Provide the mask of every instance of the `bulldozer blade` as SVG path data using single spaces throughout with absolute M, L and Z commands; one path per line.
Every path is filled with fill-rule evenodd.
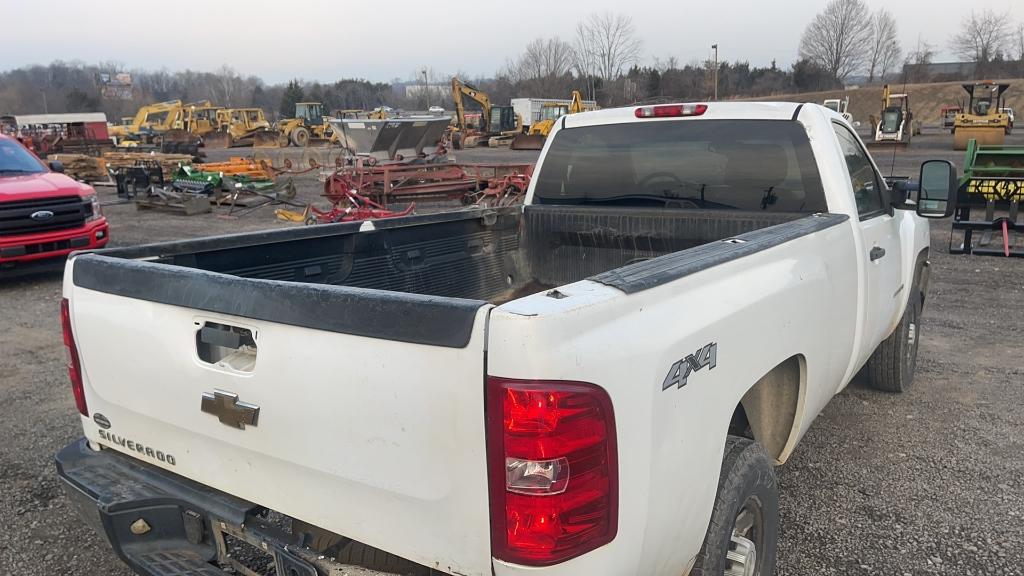
M 966 150 L 968 141 L 972 139 L 976 140 L 978 145 L 1003 145 L 1005 142 L 1005 128 L 1001 126 L 995 126 L 993 127 L 957 127 L 954 133 L 954 150 Z
M 287 139 L 280 131 L 262 131 L 260 132 L 256 132 L 253 136 L 253 146 L 257 148 L 277 148 L 287 146 Z
M 542 150 L 547 137 L 540 135 L 535 135 L 519 134 L 513 138 L 510 148 L 514 150 Z
M 223 132 L 211 132 L 203 137 L 203 146 L 210 149 L 225 149 L 230 147 L 232 143 L 230 134 Z
M 163 133 L 161 137 L 161 142 L 191 143 L 196 139 L 190 133 L 182 129 L 172 129 Z

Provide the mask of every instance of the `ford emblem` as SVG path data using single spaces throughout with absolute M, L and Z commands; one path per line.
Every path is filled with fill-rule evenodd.
M 41 210 L 35 212 L 30 215 L 30 218 L 37 221 L 43 221 L 48 220 L 54 217 L 54 212 L 47 210 Z

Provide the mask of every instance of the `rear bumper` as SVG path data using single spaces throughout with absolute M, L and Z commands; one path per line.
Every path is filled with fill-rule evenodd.
M 55 457 L 57 471 L 69 500 L 85 521 L 109 541 L 120 558 L 139 574 L 150 576 L 190 574 L 218 576 L 233 573 L 220 567 L 237 566 L 238 548 L 232 548 L 235 557 L 229 556 L 229 547 L 240 541 L 248 545 L 243 555 L 268 568 L 274 565 L 277 574 L 311 576 L 344 573 L 354 576 L 387 576 L 379 572 L 339 564 L 304 547 L 286 530 L 271 524 L 261 517 L 267 511 L 255 504 L 221 492 L 110 450 L 93 451 L 83 438 L 62 449 Z
M 80 227 L 52 232 L 0 237 L 0 274 L 18 268 L 30 268 L 37 269 L 48 264 L 56 268 L 63 268 L 63 262 L 55 259 L 59 259 L 74 251 L 103 248 L 109 240 L 109 227 L 105 218 L 101 217 Z

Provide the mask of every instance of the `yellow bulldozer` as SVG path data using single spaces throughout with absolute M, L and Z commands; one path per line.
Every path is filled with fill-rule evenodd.
M 295 113 L 293 118 L 279 120 L 275 128 L 280 134 L 281 141 L 300 147 L 305 147 L 311 144 L 336 143 L 338 139 L 329 123 L 329 117 L 324 115 L 322 102 L 300 102 L 295 104 Z
M 288 146 L 283 134 L 273 129 L 261 108 L 224 108 L 217 111 L 217 129 L 203 136 L 204 145 L 208 148 L 225 148 L 245 146 L 264 147 L 275 147 Z
M 511 143 L 511 148 L 515 150 L 538 150 L 542 149 L 546 140 L 558 118 L 562 116 L 582 112 L 587 109 L 582 94 L 577 90 L 573 90 L 569 103 L 559 102 L 545 102 L 541 107 L 539 120 L 532 123 L 527 131 L 516 136 Z
M 1008 114 L 1003 110 L 1004 106 L 1003 96 L 1010 84 L 999 84 L 987 81 L 962 85 L 969 96 L 969 105 L 955 116 L 953 128 L 954 142 L 954 150 L 967 150 L 969 140 L 976 140 L 978 145 L 1004 145 L 1005 137 L 1011 130 L 1011 122 Z
M 182 105 L 180 110 L 176 111 L 170 129 L 163 132 L 160 136 L 161 143 L 199 144 L 210 134 L 216 131 L 219 126 L 218 113 L 222 108 L 214 105 L 208 101 L 199 102 Z

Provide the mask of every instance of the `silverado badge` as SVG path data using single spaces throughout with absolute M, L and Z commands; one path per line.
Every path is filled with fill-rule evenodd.
M 202 393 L 201 411 L 217 416 L 221 423 L 244 430 L 246 425 L 257 426 L 260 406 L 240 401 L 237 394 L 216 390 L 212 393 Z

